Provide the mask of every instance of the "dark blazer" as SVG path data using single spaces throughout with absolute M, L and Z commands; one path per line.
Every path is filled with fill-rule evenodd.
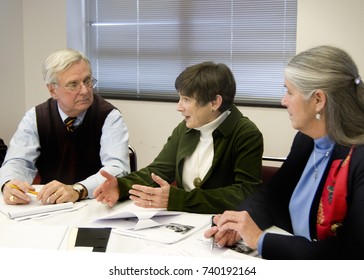
M 364 145 L 357 146 L 353 153 L 349 169 L 347 204 L 347 214 L 342 227 L 338 228 L 337 236 L 321 241 L 317 241 L 316 222 L 318 207 L 322 191 L 331 162 L 336 159 L 344 159 L 348 153 L 350 148 L 335 144 L 330 160 L 315 196 L 310 213 L 310 232 L 312 241 L 300 236 L 287 236 L 271 233 L 267 233 L 264 239 L 262 249 L 262 257 L 268 259 L 364 259 Z M 262 230 L 274 225 L 292 233 L 292 226 L 288 207 L 291 196 L 299 180 L 313 149 L 313 139 L 301 133 L 297 133 L 287 159 L 270 182 L 244 203 L 241 208 L 247 210 Z

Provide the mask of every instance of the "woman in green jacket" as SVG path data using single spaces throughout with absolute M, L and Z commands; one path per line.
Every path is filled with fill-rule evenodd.
M 169 210 L 199 213 L 220 213 L 227 209 L 237 209 L 244 199 L 255 191 L 261 182 L 261 173 L 263 146 L 263 136 L 254 123 L 244 116 L 233 103 L 236 91 L 236 85 L 234 77 L 231 71 L 226 65 L 209 62 L 204 62 L 187 68 L 178 76 L 175 82 L 175 87 L 180 97 L 177 109 L 185 119 L 174 129 L 160 153 L 150 165 L 121 178 L 116 178 L 103 171 L 100 172 L 107 180 L 95 190 L 94 195 L 97 200 L 112 207 L 116 202 L 130 198 L 139 206 L 147 208 L 165 208 Z

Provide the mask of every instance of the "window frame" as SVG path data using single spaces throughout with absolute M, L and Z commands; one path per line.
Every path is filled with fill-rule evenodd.
M 86 0 L 67 0 L 67 38 L 68 46 L 80 50 L 88 55 L 88 51 L 86 46 L 87 38 L 88 26 L 86 23 Z M 107 99 L 124 100 L 146 101 L 163 102 L 177 102 L 179 98 L 178 94 L 174 91 L 167 95 L 160 95 L 153 93 L 146 95 L 121 91 L 112 92 L 103 90 L 101 92 L 97 86 L 94 92 Z M 261 107 L 278 108 L 282 108 L 279 98 L 269 101 L 257 99 L 252 100 L 239 98 L 239 93 L 237 92 L 234 104 L 241 106 Z M 297 0 L 286 0 L 289 1 L 294 1 L 296 6 L 296 19 L 295 28 L 297 28 Z M 283 97 L 284 91 L 284 83 L 283 81 L 281 94 Z M 296 41 L 294 42 L 294 52 L 296 47 Z M 234 72 L 233 68 L 227 63 L 226 63 L 232 70 Z M 295 53 L 291 53 L 292 58 Z M 296 39 L 296 31 L 294 36 Z M 282 75 L 282 81 L 283 79 L 283 73 Z

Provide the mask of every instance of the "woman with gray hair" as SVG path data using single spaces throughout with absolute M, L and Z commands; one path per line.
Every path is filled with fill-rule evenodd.
M 285 73 L 285 84 L 287 91 L 282 100 L 282 105 L 287 108 L 293 127 L 299 131 L 294 140 L 289 154 L 285 162 L 269 183 L 242 204 L 241 211 L 226 211 L 214 219 L 216 225 L 205 232 L 207 238 L 214 236 L 216 242 L 222 246 L 229 246 L 242 239 L 265 259 L 364 259 L 364 160 L 364 86 L 355 63 L 345 51 L 331 46 L 319 46 L 298 54 L 287 65 Z M 292 234 L 286 235 L 264 231 L 272 226 L 277 226 Z

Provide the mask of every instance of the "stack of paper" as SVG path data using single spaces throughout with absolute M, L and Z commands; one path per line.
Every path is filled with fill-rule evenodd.
M 58 204 L 46 204 L 44 205 L 39 202 L 34 197 L 29 204 L 23 205 L 7 205 L 1 198 L 0 203 L 0 211 L 4 214 L 9 218 L 19 220 L 26 219 L 38 216 L 42 216 L 51 214 L 55 213 L 59 211 L 63 211 L 66 209 L 72 209 L 75 204 L 71 202 Z

